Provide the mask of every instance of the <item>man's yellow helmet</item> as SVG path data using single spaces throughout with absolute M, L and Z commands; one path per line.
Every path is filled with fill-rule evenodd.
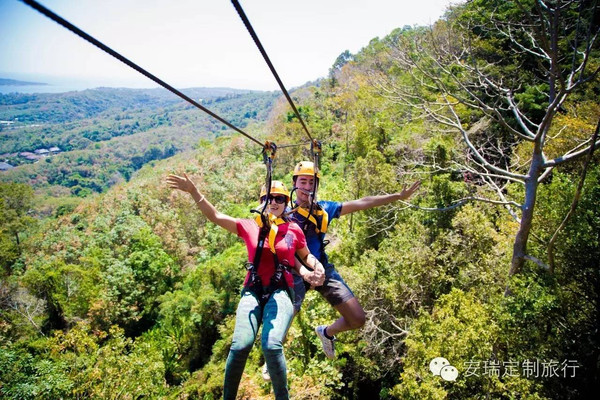
M 290 201 L 289 192 L 283 182 L 275 180 L 271 182 L 271 187 L 270 194 L 273 195 L 283 195 L 286 197 L 286 201 L 289 202 Z M 266 185 L 263 185 L 261 189 L 260 196 L 261 202 L 263 198 L 267 193 L 266 189 Z
M 299 176 L 313 176 L 314 178 L 315 172 L 314 163 L 310 161 L 302 161 L 298 163 L 294 169 L 293 173 L 293 177 L 294 179 Z M 320 174 L 318 171 L 317 176 L 317 178 L 320 178 Z

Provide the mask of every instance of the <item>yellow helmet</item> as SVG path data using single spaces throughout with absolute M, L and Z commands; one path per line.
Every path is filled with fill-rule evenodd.
M 310 161 L 302 161 L 298 163 L 294 169 L 293 174 L 293 178 L 295 178 L 299 176 L 314 176 L 315 172 L 314 163 Z M 317 174 L 317 178 L 320 178 L 320 174 L 319 171 Z
M 270 194 L 272 195 L 276 194 L 283 195 L 286 197 L 286 201 L 289 202 L 290 198 L 289 196 L 289 192 L 283 182 L 275 180 L 271 182 L 271 187 Z M 266 185 L 263 185 L 261 189 L 260 196 L 261 200 L 267 194 L 266 187 Z

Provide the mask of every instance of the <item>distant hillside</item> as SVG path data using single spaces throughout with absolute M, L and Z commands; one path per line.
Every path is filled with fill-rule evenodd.
M 130 110 L 141 107 L 160 107 L 185 103 L 181 99 L 162 88 L 151 89 L 98 88 L 75 92 L 26 94 L 20 93 L 0 94 L 0 120 L 17 120 L 22 123 L 56 123 L 71 122 L 75 119 L 80 119 L 95 116 L 107 110 L 126 109 Z M 228 99 L 238 96 L 253 94 L 260 97 L 262 93 L 268 96 L 273 93 L 223 88 L 192 88 L 181 90 L 187 95 L 195 99 L 209 102 Z
M 10 79 L 0 78 L 0 86 L 33 86 L 31 85 L 40 86 L 44 86 L 48 85 L 47 83 L 33 82 L 22 81 Z
M 129 179 L 133 173 L 151 161 L 166 158 L 180 152 L 192 149 L 202 139 L 209 139 L 228 134 L 231 129 L 164 89 L 147 89 L 99 88 L 85 91 L 54 94 L 16 94 L 0 95 L 0 159 L 18 167 L 0 174 L 0 180 L 33 184 L 38 191 L 52 188 L 52 193 L 82 196 L 103 191 L 117 182 Z M 191 88 L 183 90 L 186 94 L 240 128 L 249 129 L 254 125 L 260 126 L 267 118 L 279 94 L 274 92 L 262 92 L 224 88 Z M 52 148 L 59 148 L 51 156 L 48 151 Z

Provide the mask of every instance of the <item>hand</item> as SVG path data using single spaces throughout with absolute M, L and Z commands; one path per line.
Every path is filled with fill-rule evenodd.
M 311 284 L 313 286 L 322 286 L 324 282 L 325 278 L 325 272 L 323 267 L 321 263 L 315 263 L 314 269 L 311 275 L 312 275 Z
M 307 254 L 305 261 L 306 265 L 310 265 L 312 262 L 312 267 L 310 270 L 303 265 L 300 272 L 304 280 L 310 284 L 312 288 L 318 286 L 322 286 L 325 280 L 325 271 L 323 265 L 311 254 Z
M 193 194 L 199 192 L 194 184 L 184 172 L 183 177 L 176 175 L 170 174 L 167 178 L 167 183 L 169 188 L 176 189 Z
M 300 274 L 304 281 L 305 281 L 310 284 L 311 288 L 322 285 L 325 277 L 323 273 L 321 277 L 320 278 L 320 273 L 315 271 L 312 271 L 308 269 L 303 266 L 300 272 Z
M 313 289 L 316 287 L 320 286 L 324 283 L 315 279 L 314 273 L 312 273 L 306 276 L 308 277 L 304 280 L 310 284 L 310 288 Z
M 406 189 L 406 185 L 404 185 L 402 191 L 398 194 L 399 196 L 399 200 L 406 200 L 408 199 L 417 191 L 421 184 L 421 181 L 415 181 L 410 188 Z

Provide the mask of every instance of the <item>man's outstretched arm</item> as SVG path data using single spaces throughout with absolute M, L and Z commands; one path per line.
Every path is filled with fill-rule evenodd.
M 408 190 L 405 185 L 401 192 L 386 195 L 370 196 L 364 197 L 360 199 L 344 202 L 341 209 L 340 216 L 352 213 L 357 211 L 364 210 L 388 204 L 400 200 L 407 200 L 419 189 L 421 182 L 417 180 Z

